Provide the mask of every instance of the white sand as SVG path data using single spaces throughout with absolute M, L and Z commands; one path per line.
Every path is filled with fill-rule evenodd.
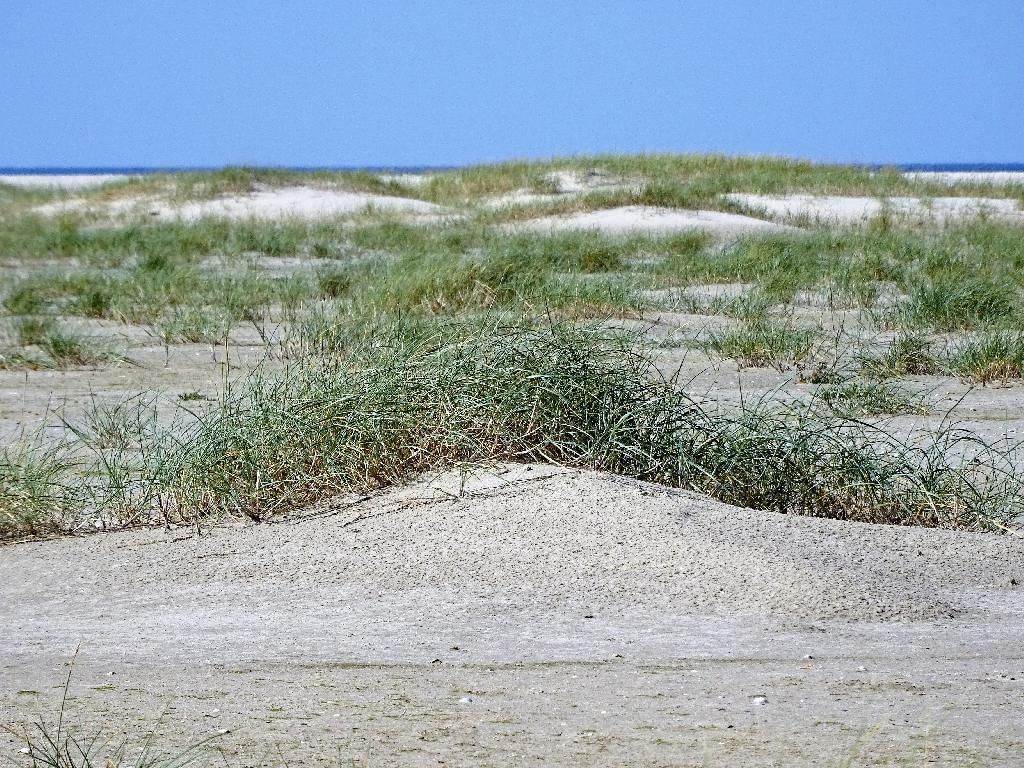
M 217 535 L 177 546 L 160 532 L 146 531 L 82 540 L 69 539 L 10 547 L 0 563 L 0 597 L 26 620 L 39 614 L 31 606 L 47 601 L 85 601 L 85 596 L 67 594 L 67 584 L 95 583 L 90 599 L 101 605 L 103 592 L 220 582 L 226 587 L 282 580 L 327 598 L 335 589 L 362 587 L 387 594 L 422 589 L 447 590 L 452 600 L 473 602 L 479 593 L 537 609 L 568 605 L 597 609 L 650 607 L 705 615 L 768 616 L 789 620 L 905 621 L 937 618 L 979 609 L 977 588 L 1008 598 L 1015 593 L 1009 582 L 1024 570 L 1024 542 L 1017 537 L 850 523 L 737 508 L 694 494 L 602 473 L 514 463 L 463 475 L 454 470 L 360 500 L 340 498 L 323 504 L 295 526 L 256 526 L 222 529 Z M 208 554 L 228 548 L 231 558 L 184 558 L 170 552 Z M 182 627 L 191 626 L 196 615 L 190 609 L 176 618 Z M 163 622 L 173 618 L 156 610 Z
M 908 172 L 903 175 L 912 180 L 950 184 L 965 183 L 1006 184 L 1024 184 L 1024 171 L 972 171 L 930 172 Z
M 565 199 L 567 195 L 551 193 L 547 194 L 534 192 L 527 189 L 521 189 L 504 195 L 484 200 L 482 206 L 488 209 L 495 209 L 536 204 L 543 204 L 554 203 Z
M 179 207 L 167 206 L 159 215 L 186 220 L 193 220 L 209 216 L 237 219 L 245 218 L 280 219 L 289 217 L 312 219 L 361 212 L 371 207 L 383 211 L 425 214 L 441 214 L 446 210 L 434 204 L 414 199 L 347 191 L 296 186 L 257 192 L 251 195 L 224 197 L 212 200 L 187 203 Z
M 79 174 L 59 175 L 37 174 L 13 174 L 11 175 L 0 175 L 0 184 L 4 184 L 24 188 L 34 188 L 43 189 L 50 188 L 73 189 L 81 189 L 98 186 L 112 182 L 121 181 L 132 177 L 127 175 L 119 174 Z
M 511 225 L 510 229 L 522 229 L 541 232 L 553 232 L 575 230 L 595 230 L 609 234 L 648 233 L 668 233 L 682 231 L 702 230 L 721 236 L 733 236 L 754 232 L 787 231 L 794 228 L 772 222 L 735 214 L 713 211 L 676 209 L 647 206 L 628 206 L 576 214 L 538 218 Z
M 747 193 L 734 193 L 724 196 L 729 200 L 754 208 L 764 209 L 772 216 L 782 219 L 803 217 L 840 224 L 856 224 L 879 216 L 886 206 L 896 216 L 933 219 L 944 221 L 975 216 L 983 212 L 1000 218 L 1024 220 L 1024 215 L 1016 200 L 999 198 L 955 197 L 934 198 L 925 200 L 907 197 L 888 198 L 885 202 L 875 197 L 818 196 L 802 194 L 770 195 Z
M 434 178 L 435 174 L 429 173 L 387 173 L 378 175 L 382 181 L 388 182 L 392 182 L 404 185 L 408 187 L 419 188 L 425 186 Z
M 145 735 L 164 707 L 170 712 L 157 744 L 180 733 L 191 742 L 222 728 L 233 755 L 287 754 L 291 765 L 324 765 L 347 736 L 364 738 L 371 765 L 545 765 L 599 768 L 611 765 L 782 765 L 803 768 L 837 765 L 861 736 L 883 723 L 881 746 L 906 745 L 892 765 L 919 765 L 922 744 L 945 754 L 985 755 L 984 765 L 1018 766 L 1022 740 L 1020 616 L 1024 615 L 1024 541 L 1007 536 L 853 524 L 734 508 L 693 494 L 598 473 L 512 465 L 475 479 L 456 472 L 364 499 L 324 503 L 314 515 L 278 524 L 175 531 L 146 530 L 9 545 L 0 560 L 0 723 L 26 723 L 57 710 L 68 659 L 80 645 L 69 713 L 95 713 L 84 728 Z M 739 739 L 743 750 L 711 755 L 709 746 Z
M 448 210 L 434 204 L 414 199 L 334 189 L 294 186 L 263 190 L 247 195 L 237 195 L 177 204 L 154 196 L 126 198 L 119 200 L 96 203 L 81 199 L 65 200 L 38 206 L 35 211 L 47 216 L 68 212 L 91 212 L 108 216 L 144 215 L 157 219 L 192 221 L 206 217 L 219 217 L 231 219 L 246 219 L 251 218 L 271 220 L 291 218 L 312 219 L 363 212 L 369 209 L 425 215 L 444 215 Z

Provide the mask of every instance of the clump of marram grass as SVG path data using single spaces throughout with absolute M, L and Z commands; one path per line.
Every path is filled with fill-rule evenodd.
M 781 371 L 806 363 L 814 354 L 820 335 L 812 329 L 801 328 L 774 319 L 756 319 L 740 327 L 711 332 L 704 344 L 706 350 L 727 359 L 736 360 L 741 366 L 772 367 Z
M 815 395 L 835 413 L 845 417 L 856 418 L 884 415 L 926 415 L 929 410 L 925 399 L 908 391 L 895 383 L 871 380 L 821 386 Z
M 143 262 L 125 274 L 111 275 L 99 270 L 85 270 L 72 273 L 51 271 L 36 273 L 14 282 L 4 299 L 5 310 L 16 315 L 71 315 L 153 325 L 165 329 L 163 334 L 169 341 L 206 341 L 223 336 L 223 330 L 240 321 L 253 319 L 265 314 L 272 305 L 293 308 L 317 294 L 307 276 L 297 275 L 275 278 L 256 272 L 232 274 L 214 274 L 189 266 L 183 266 L 156 259 Z
M 859 356 L 860 368 L 864 374 L 876 378 L 892 378 L 911 375 L 929 375 L 939 373 L 941 369 L 937 358 L 932 348 L 932 343 L 922 334 L 902 333 L 894 338 L 881 354 L 866 353 Z
M 303 507 L 334 494 L 379 488 L 455 462 L 488 460 L 542 462 L 602 470 L 698 491 L 730 503 L 774 511 L 874 522 L 980 529 L 1010 525 L 1022 512 L 1021 487 L 1005 454 L 951 428 L 925 439 L 905 443 L 880 427 L 823 414 L 813 407 L 750 403 L 733 412 L 707 407 L 658 375 L 651 362 L 624 336 L 559 325 L 537 328 L 427 327 L 356 340 L 342 357 L 308 358 L 281 375 L 258 377 L 232 392 L 176 440 L 181 447 L 149 481 L 158 484 L 170 514 L 188 519 L 219 513 L 243 514 L 255 519 Z
M 920 286 L 912 293 L 908 303 L 897 310 L 900 316 L 910 325 L 927 327 L 942 331 L 952 331 L 970 329 L 1008 320 L 1017 311 L 1019 304 L 1018 291 L 1006 282 L 980 278 L 968 278 L 961 275 L 953 275 Z
M 0 535 L 5 538 L 86 527 L 200 521 L 228 513 L 259 519 L 305 507 L 336 494 L 381 488 L 454 463 L 481 461 L 545 462 L 601 470 L 698 491 L 732 504 L 776 511 L 872 522 L 997 530 L 1019 525 L 1024 500 L 1012 453 L 951 428 L 905 440 L 869 424 L 832 415 L 813 405 L 744 402 L 732 410 L 703 403 L 661 376 L 633 338 L 600 329 L 558 324 L 541 326 L 449 325 L 407 320 L 392 327 L 353 326 L 345 334 L 326 321 L 315 326 L 300 361 L 250 377 L 200 409 L 185 405 L 189 417 L 168 428 L 111 411 L 75 432 L 95 456 L 89 462 L 80 448 L 5 454 L 0 469 Z
M 1024 335 L 1020 331 L 991 331 L 971 336 L 954 345 L 946 355 L 946 364 L 950 370 L 972 381 L 983 384 L 989 384 L 995 382 L 1004 382 L 1024 376 Z
M 66 530 L 72 525 L 81 508 L 73 474 L 75 463 L 65 447 L 47 448 L 18 441 L 0 449 L 0 539 L 42 534 Z
M 121 359 L 110 340 L 81 332 L 51 317 L 41 316 L 25 316 L 9 320 L 4 328 L 0 328 L 0 369 L 30 369 L 92 366 Z

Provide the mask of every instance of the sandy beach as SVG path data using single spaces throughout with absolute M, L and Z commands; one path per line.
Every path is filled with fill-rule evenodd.
M 1010 582 L 1024 574 L 1024 542 L 1005 537 L 846 524 L 736 509 L 655 485 L 537 465 L 478 469 L 470 480 L 450 473 L 363 501 L 339 499 L 288 522 L 212 530 L 204 536 L 150 531 L 21 545 L 0 558 L 0 598 L 9 607 L 0 637 L 6 650 L 0 672 L 4 718 L 18 718 L 28 688 L 48 698 L 70 653 L 80 644 L 73 692 L 77 708 L 116 718 L 128 728 L 146 728 L 161 700 L 174 696 L 164 729 L 182 742 L 206 729 L 228 729 L 223 746 L 244 752 L 278 741 L 290 760 L 317 761 L 321 732 L 344 734 L 343 754 L 424 766 L 441 757 L 510 766 L 540 756 L 557 764 L 604 765 L 611 759 L 631 764 L 788 753 L 787 765 L 819 766 L 822 754 L 842 759 L 862 737 L 868 754 L 913 755 L 917 739 L 929 738 L 935 751 L 973 754 L 994 766 L 1014 763 L 995 746 L 1024 740 L 1020 723 L 1003 715 L 1022 687 L 1024 658 L 1018 641 L 1024 591 Z M 661 736 L 655 742 L 639 737 L 646 722 Z
M 606 168 L 582 161 L 430 173 L 300 177 L 255 169 L 118 184 L 114 177 L 46 177 L 5 192 L 0 387 L 0 495 L 0 719 L 19 731 L 53 715 L 74 657 L 65 721 L 77 732 L 145 733 L 158 722 L 156 743 L 172 752 L 213 735 L 218 760 L 247 765 L 787 765 L 915 765 L 927 754 L 957 764 L 1016 766 L 1024 741 L 1016 705 L 1024 691 L 1022 498 L 1024 344 L 1013 330 L 1020 304 L 1015 255 L 1024 216 L 1015 186 L 979 177 L 909 177 L 905 184 L 833 167 L 794 170 L 784 162 L 672 158 L 615 158 Z

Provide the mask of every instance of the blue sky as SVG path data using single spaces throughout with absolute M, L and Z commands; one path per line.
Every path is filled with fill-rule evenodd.
M 4 0 L 0 5 L 0 166 L 201 166 L 234 163 L 309 165 L 438 165 L 599 151 L 715 151 L 868 162 L 1024 162 L 1024 2 L 1020 0 L 703 0 L 589 0 L 385 0 L 338 2 L 306 0 L 105 0 Z

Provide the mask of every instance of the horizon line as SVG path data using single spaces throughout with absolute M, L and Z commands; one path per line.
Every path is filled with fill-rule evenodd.
M 485 165 L 497 165 L 507 161 L 497 161 L 493 163 L 473 163 L 446 165 L 416 164 L 404 165 L 305 165 L 230 163 L 218 165 L 168 165 L 106 166 L 102 165 L 50 166 L 0 166 L 0 175 L 120 175 L 199 172 L 209 172 L 232 168 L 244 168 L 306 172 L 337 172 L 422 173 L 450 171 Z M 908 163 L 894 162 L 822 162 L 808 161 L 815 165 L 835 165 L 865 168 L 875 170 L 893 168 L 905 172 L 921 171 L 942 172 L 1024 172 L 1024 162 L 938 162 L 930 163 L 912 162 Z M 784 156 L 776 156 L 780 159 L 791 159 Z

